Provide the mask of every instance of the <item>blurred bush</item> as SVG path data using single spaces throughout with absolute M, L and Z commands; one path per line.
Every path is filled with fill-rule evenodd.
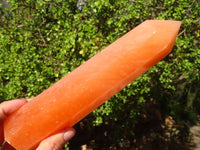
M 92 113 L 93 119 L 92 123 L 94 127 L 106 122 L 113 126 L 112 133 L 119 140 L 129 139 L 135 136 L 134 124 L 140 121 L 142 113 L 146 110 L 146 106 L 150 103 L 160 110 L 160 116 L 172 115 L 178 122 L 195 121 L 195 113 L 200 113 L 200 49 L 199 45 L 200 37 L 200 3 L 196 0 L 182 0 L 178 1 L 172 0 L 81 0 L 37 0 L 33 1 L 29 0 L 9 0 L 10 8 L 6 8 L 0 7 L 0 101 L 19 98 L 29 98 L 37 95 L 54 83 L 77 67 L 140 23 L 148 19 L 175 20 L 182 20 L 182 25 L 176 43 L 170 55 L 165 58 L 136 80 Z

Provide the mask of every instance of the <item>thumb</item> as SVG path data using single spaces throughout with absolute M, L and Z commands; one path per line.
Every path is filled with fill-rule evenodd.
M 71 128 L 68 128 L 56 134 L 49 137 L 40 143 L 37 149 L 35 150 L 58 150 L 62 149 L 62 148 L 66 142 L 68 142 L 75 134 L 75 129 Z

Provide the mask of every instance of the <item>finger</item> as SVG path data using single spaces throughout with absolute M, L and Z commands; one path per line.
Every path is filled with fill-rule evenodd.
M 0 123 L 4 123 L 3 122 L 12 112 L 16 111 L 16 110 L 27 102 L 25 99 L 16 99 L 18 100 L 14 100 L 6 101 L 0 104 Z
M 0 104 L 0 145 L 2 144 L 4 140 L 3 125 L 4 120 L 6 119 L 8 115 L 9 115 L 23 105 L 27 102 L 25 99 L 21 99 L 23 100 L 16 100 L 6 101 Z
M 48 138 L 41 142 L 39 146 L 36 150 L 59 150 L 63 147 L 65 143 L 71 139 L 75 134 L 75 130 L 72 128 L 68 128 L 64 130 L 63 131 L 52 136 Z

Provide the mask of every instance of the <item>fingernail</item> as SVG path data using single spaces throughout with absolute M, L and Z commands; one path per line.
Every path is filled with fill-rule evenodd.
M 75 134 L 75 131 L 74 130 L 70 130 L 64 133 L 64 139 L 65 141 L 69 141 Z

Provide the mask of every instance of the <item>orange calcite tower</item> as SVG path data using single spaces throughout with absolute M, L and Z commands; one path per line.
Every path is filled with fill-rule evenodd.
M 126 34 L 103 50 L 53 85 L 9 116 L 4 123 L 5 140 L 18 150 L 30 150 L 36 148 L 42 140 L 66 127 L 71 127 L 99 106 L 134 80 L 167 55 L 169 54 L 173 46 L 180 27 L 181 21 L 150 20 L 147 20 Z

